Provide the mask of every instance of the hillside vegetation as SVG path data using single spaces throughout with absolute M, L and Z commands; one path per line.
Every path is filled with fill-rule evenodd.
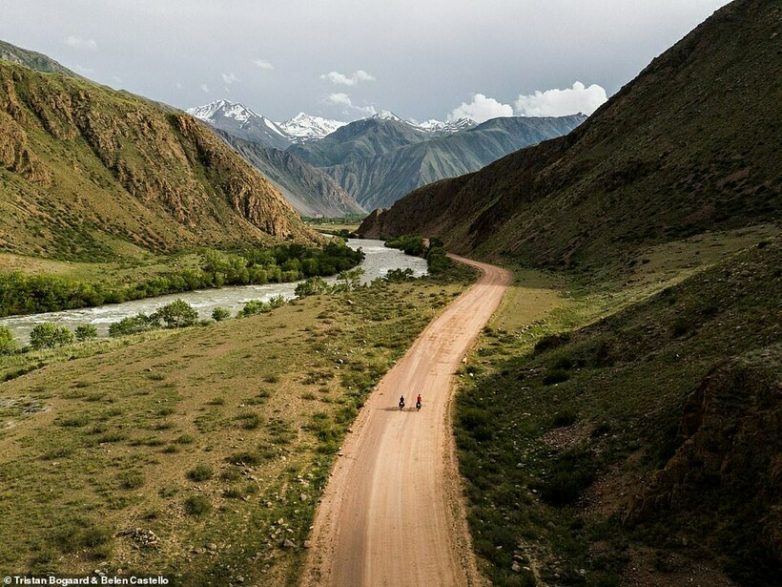
M 187 115 L 167 110 L 152 103 L 72 77 L 40 73 L 6 62 L 0 64 L 0 251 L 67 260 L 109 260 L 140 252 L 167 252 L 188 247 L 277 242 L 284 239 L 315 240 L 279 192 L 212 133 Z
M 568 136 L 514 153 L 474 174 L 436 183 L 411 193 L 386 212 L 372 214 L 359 231 L 368 236 L 408 234 L 440 235 L 455 252 L 512 256 L 529 264 L 590 267 L 647 243 L 670 241 L 707 230 L 749 225 L 782 216 L 782 142 L 782 62 L 779 39 L 782 34 L 782 5 L 768 0 L 741 0 L 731 3 L 658 58 L 587 121 Z
M 767 239 L 683 281 L 649 262 L 638 273 L 645 285 L 598 291 L 571 283 L 558 309 L 533 327 L 515 328 L 509 318 L 530 303 L 526 296 L 505 307 L 485 333 L 465 371 L 473 374 L 459 396 L 456 420 L 462 472 L 467 480 L 475 545 L 496 585 L 519 584 L 678 586 L 683 584 L 769 586 L 782 582 L 782 546 L 779 513 L 782 485 L 779 473 L 782 432 L 778 426 L 782 405 L 782 322 L 779 318 L 782 286 L 782 239 Z M 667 264 L 684 269 L 708 252 L 709 240 L 695 239 L 677 244 L 678 258 L 668 253 Z M 741 246 L 741 234 L 713 241 Z

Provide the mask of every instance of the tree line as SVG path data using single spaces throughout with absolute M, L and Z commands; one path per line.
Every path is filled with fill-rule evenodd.
M 89 283 L 53 275 L 33 275 L 17 272 L 0 274 L 0 316 L 29 314 L 90 307 L 183 292 L 224 286 L 291 282 L 311 277 L 333 275 L 353 268 L 363 260 L 364 253 L 347 247 L 344 242 L 336 240 L 319 249 L 293 243 L 262 249 L 249 249 L 231 252 L 208 249 L 202 251 L 200 267 L 167 273 L 133 284 Z

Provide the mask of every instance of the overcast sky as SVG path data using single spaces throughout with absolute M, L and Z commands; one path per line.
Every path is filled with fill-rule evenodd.
M 239 101 L 279 122 L 301 111 L 345 120 L 358 118 L 384 108 L 417 120 L 465 116 L 478 120 L 500 115 L 550 115 L 592 110 L 637 74 L 647 63 L 728 1 L 722 0 L 163 0 L 0 0 L 0 39 L 44 53 L 91 79 L 184 108 L 223 98 Z

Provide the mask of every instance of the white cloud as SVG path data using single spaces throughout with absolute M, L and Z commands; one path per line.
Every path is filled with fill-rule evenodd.
M 343 106 L 345 114 L 358 113 L 364 116 L 370 116 L 376 113 L 375 107 L 371 105 L 365 106 L 360 106 L 353 103 L 349 95 L 345 93 L 340 92 L 330 94 L 325 101 L 328 104 L 336 106 Z
M 463 103 L 452 111 L 448 116 L 448 120 L 456 120 L 462 118 L 469 118 L 479 123 L 493 118 L 513 116 L 514 112 L 512 106 L 500 102 L 493 98 L 488 97 L 480 93 L 475 93 L 470 103 Z
M 221 73 L 222 79 L 225 84 L 229 85 L 240 80 L 239 79 L 234 73 Z
M 334 71 L 321 75 L 320 78 L 326 80 L 335 85 L 354 86 L 361 82 L 371 81 L 375 81 L 376 78 L 364 70 L 358 70 L 350 74 L 344 74 Z
M 85 39 L 74 35 L 70 35 L 65 39 L 64 43 L 70 47 L 78 49 L 95 50 L 97 49 L 97 42 L 93 39 Z
M 201 83 L 200 88 L 204 93 L 209 93 L 209 88 L 207 84 L 202 84 Z
M 253 60 L 253 64 L 257 67 L 261 69 L 266 71 L 274 69 L 274 66 L 267 60 L 258 58 L 258 59 Z
M 517 114 L 524 116 L 561 116 L 580 113 L 590 115 L 608 99 L 605 89 L 596 84 L 586 87 L 583 83 L 576 81 L 571 88 L 561 89 L 551 89 L 542 92 L 538 91 L 530 95 L 520 95 L 515 104 Z

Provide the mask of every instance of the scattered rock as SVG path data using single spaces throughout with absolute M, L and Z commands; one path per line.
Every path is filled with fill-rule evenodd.
M 117 536 L 130 538 L 135 548 L 158 548 L 160 541 L 157 535 L 151 530 L 139 528 L 130 528 L 117 533 Z

